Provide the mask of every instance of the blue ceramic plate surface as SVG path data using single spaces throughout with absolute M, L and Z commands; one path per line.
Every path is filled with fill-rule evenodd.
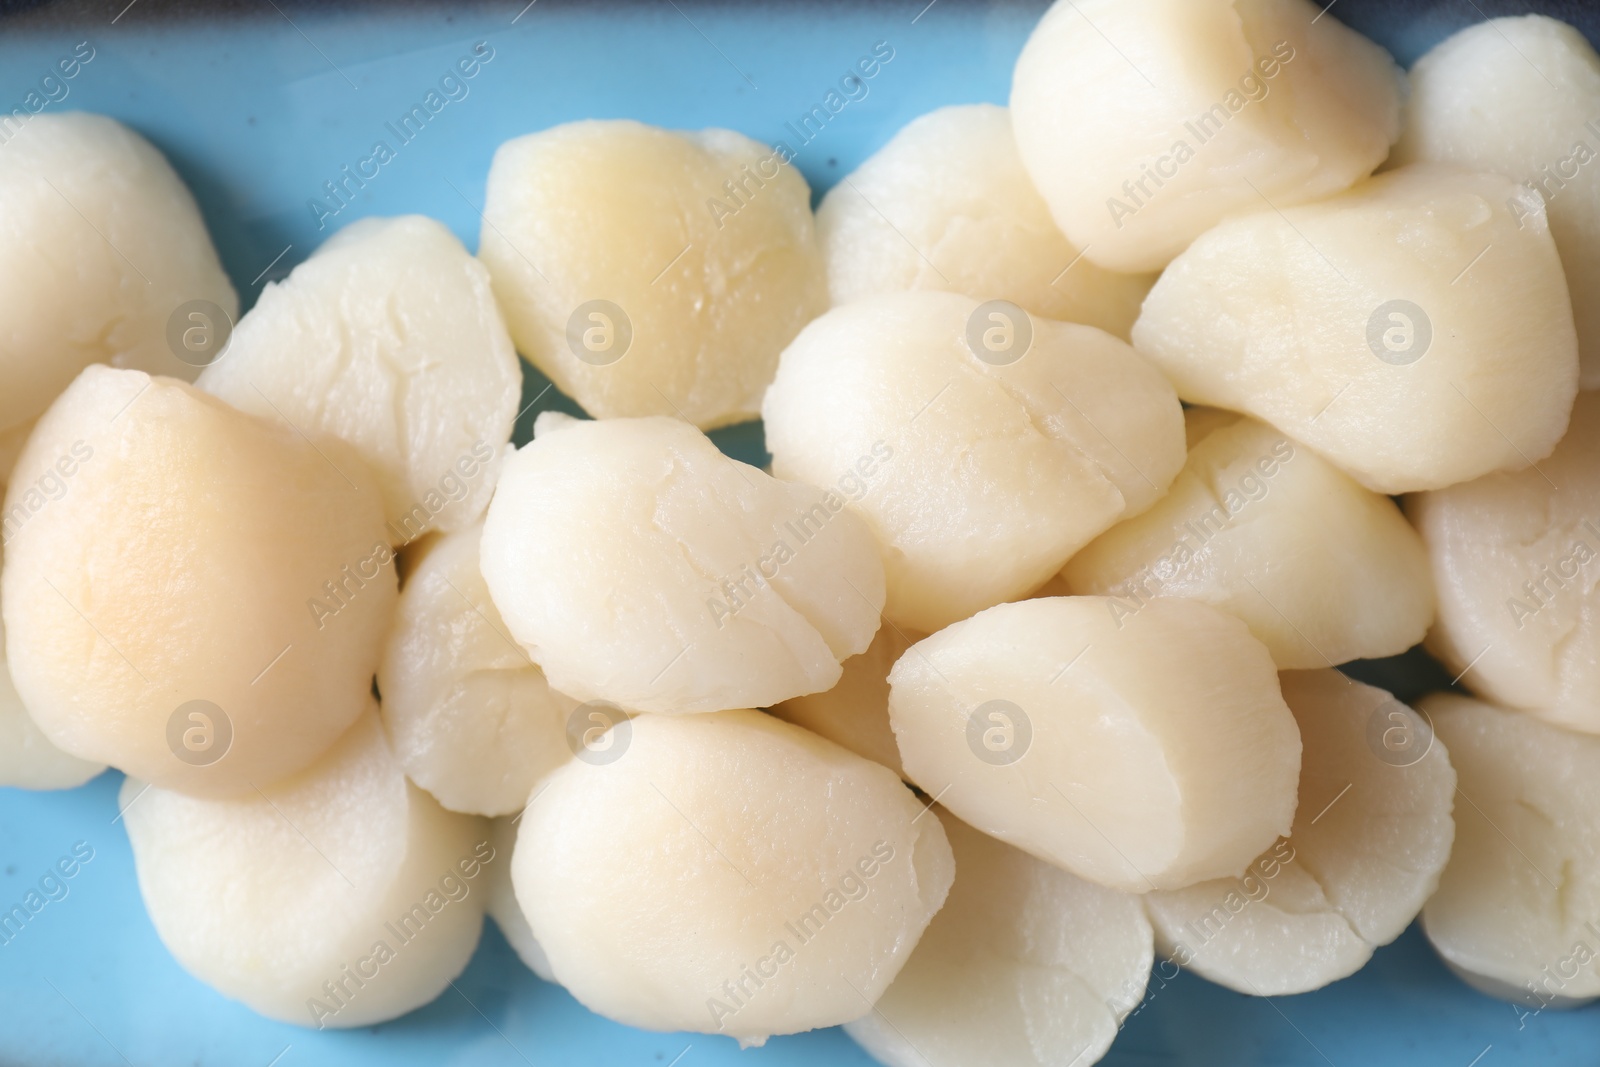
M 485 179 L 493 149 L 505 139 L 574 118 L 629 117 L 678 129 L 720 125 L 797 149 L 796 164 L 820 194 L 915 116 L 943 104 L 1006 100 L 1012 64 L 1043 4 L 913 0 L 865 5 L 564 4 L 320 8 L 261 0 L 195 8 L 155 0 L 30 5 L 0 18 L 0 112 L 39 92 L 51 110 L 92 109 L 126 121 L 162 148 L 194 189 L 246 308 L 336 228 L 361 216 L 420 212 L 440 218 L 475 248 Z M 121 776 L 112 772 L 78 790 L 47 795 L 0 789 L 0 912 L 17 903 L 64 854 L 87 847 L 94 856 L 17 935 L 0 944 L 0 1065 L 303 1067 L 310 1065 L 586 1065 L 628 1067 L 866 1065 L 872 1062 L 837 1029 L 778 1039 L 744 1052 L 727 1038 L 643 1033 L 602 1020 L 522 967 L 491 922 L 467 971 L 438 1001 L 397 1021 L 353 1032 L 318 1032 L 264 1020 L 190 978 L 165 951 L 143 911 L 115 799 Z M 1481 1067 L 1600 1064 L 1600 1009 L 1525 1016 L 1454 981 L 1414 927 L 1356 976 L 1310 995 L 1272 999 L 1243 997 L 1187 975 L 1153 980 L 1145 1004 L 1128 1022 L 1105 1064 Z M 1332 12 L 1388 45 L 1404 64 L 1451 31 L 1485 16 L 1526 12 L 1527 5 L 1453 0 L 1421 4 L 1344 0 Z M 876 44 L 894 57 L 806 144 L 790 129 Z M 404 144 L 392 128 L 479 41 L 493 52 L 478 74 Z M 1361 667 L 1359 674 L 1408 696 L 1439 682 L 1438 670 L 1415 656 Z M 396 152 L 347 203 L 330 198 L 326 184 L 369 155 L 380 140 Z M 571 405 L 530 372 L 518 440 L 525 440 L 537 410 Z M 718 442 L 742 459 L 763 460 L 758 425 L 719 432 Z M 94 56 L 69 82 L 43 80 L 85 41 Z M 1600 17 L 1590 4 L 1543 5 L 1594 33 Z

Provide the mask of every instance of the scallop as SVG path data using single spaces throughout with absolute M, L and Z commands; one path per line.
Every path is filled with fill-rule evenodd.
M 5 430 L 0 430 L 0 494 L 4 491 L 16 462 L 33 428 L 33 422 L 29 421 Z
M 1094 262 L 1113 271 L 1159 270 L 1204 231 L 1233 214 L 1318 200 L 1342 191 L 1377 168 L 1398 136 L 1403 76 L 1387 53 L 1307 0 L 1058 0 L 1034 29 L 1015 66 L 1011 96 L 1017 143 L 1024 164 L 1064 234 Z
M 480 249 L 519 351 L 595 418 L 674 415 L 707 429 L 754 418 L 784 345 L 828 303 L 825 267 L 816 239 L 808 186 L 782 149 L 772 149 L 730 130 L 676 132 L 621 120 L 573 122 L 506 142 L 497 151 L 489 173 Z
M 1600 831 L 1592 815 L 1600 803 L 1600 739 L 1575 734 L 1484 702 L 1448 692 L 1426 697 L 1418 707 L 1430 715 L 1436 735 L 1448 746 L 1464 803 L 1457 807 L 1455 845 L 1438 887 L 1423 911 L 1423 928 L 1432 945 L 1453 971 L 1481 992 L 1537 1008 L 1574 1006 L 1600 997 L 1600 975 L 1591 964 L 1600 950 L 1600 931 L 1593 917 L 1600 913 Z
M 1122 614 L 1137 613 L 1152 596 L 1188 597 L 1206 602 L 1242 618 L 1270 651 L 1280 669 L 1327 667 L 1357 659 L 1395 656 L 1421 641 L 1434 617 L 1434 588 L 1422 542 L 1392 500 L 1365 489 L 1326 460 L 1267 425 L 1243 417 L 1205 433 L 1216 409 L 1190 409 L 1191 436 L 1200 436 L 1170 492 L 1145 513 L 1113 527 L 1071 558 L 1063 572 L 1070 592 L 1114 597 Z
M 33 722 L 11 680 L 5 657 L 5 627 L 0 621 L 0 785 L 40 790 L 73 788 L 96 776 L 106 768 L 104 764 L 79 759 L 63 752 L 52 744 Z M 0 542 L 0 570 L 3 570 L 4 550 Z
M 1135 346 L 1168 375 L 1182 400 L 1249 413 L 1318 452 L 1375 492 L 1390 494 L 1435 489 L 1497 471 L 1521 469 L 1549 455 L 1562 435 L 1577 386 L 1577 342 L 1563 271 L 1538 196 L 1508 178 L 1435 164 L 1419 164 L 1390 171 L 1320 203 L 1230 218 L 1198 239 L 1167 268 L 1147 299 L 1132 334 Z
M 1111 272 L 1086 259 L 1061 233 L 1021 164 L 1007 108 L 984 104 L 940 108 L 912 121 L 825 196 L 817 214 L 818 235 L 827 264 L 830 295 L 835 305 L 894 292 L 927 289 L 956 292 L 983 299 L 1005 299 L 1040 317 L 1092 325 L 1125 339 L 1154 277 Z
M 769 709 L 780 718 L 805 728 L 861 756 L 900 772 L 899 753 L 888 717 L 889 673 L 896 660 L 913 644 L 927 635 L 908 633 L 890 624 L 882 625 L 867 650 L 842 662 L 840 681 L 828 691 L 789 699 Z
M 0 346 L 0 454 L 7 434 L 38 417 L 87 365 L 100 363 L 192 380 L 237 316 L 237 297 L 221 265 L 193 197 L 161 153 L 140 136 L 108 117 L 79 112 L 33 114 L 24 135 L 8 138 L 0 159 L 0 319 L 7 325 Z
M 1106 1053 L 1124 1018 L 1141 1000 L 1153 961 L 1152 932 L 1139 897 L 1084 881 L 976 831 L 943 811 L 939 813 L 956 859 L 958 873 L 947 900 L 897 978 L 867 1016 L 845 1025 L 846 1032 L 880 1062 L 893 1067 L 964 1067 L 978 1063 L 1016 1067 L 1064 1067 L 1093 1064 Z
M 1286 672 L 1281 676 L 1284 697 L 1298 722 L 1304 747 L 1299 806 L 1291 834 L 1258 857 L 1241 877 L 1206 881 L 1180 890 L 1149 893 L 1144 899 L 1155 927 L 1158 950 L 1176 964 L 1241 993 L 1269 996 L 1297 994 L 1319 988 L 1361 969 L 1377 947 L 1390 943 L 1408 927 L 1435 889 L 1451 852 L 1456 776 L 1444 746 L 1436 741 L 1428 721 L 1384 691 L 1324 669 Z
M 620 754 L 607 761 L 574 760 L 553 773 L 524 813 L 512 864 L 516 896 L 557 980 L 590 1009 L 624 1024 L 655 1030 L 721 1033 L 758 1046 L 769 1036 L 840 1024 L 865 1014 L 898 974 L 949 890 L 955 868 L 944 830 L 893 772 L 792 725 L 756 711 L 736 710 L 693 716 L 642 715 L 630 721 Z
M 1291 826 L 1300 764 L 1300 733 L 1282 696 L 1270 654 L 1239 620 L 1198 601 L 1156 597 L 1131 619 L 1119 619 L 1107 597 L 1035 598 L 993 607 L 911 646 L 890 671 L 889 713 L 905 771 L 911 781 L 971 826 L 1087 880 L 1127 892 L 1173 889 L 1214 878 L 1236 876 Z
M 1600 58 L 1584 37 L 1571 26 L 1540 15 L 1488 19 L 1457 32 L 1419 59 L 1411 70 L 1412 91 L 1405 108 L 1403 133 L 1394 151 L 1392 163 L 1439 162 L 1499 173 L 1524 182 L 1544 199 L 1549 228 L 1560 255 L 1571 296 L 1580 350 L 1580 379 L 1583 389 L 1600 388 L 1600 182 L 1595 164 L 1600 151 Z M 1509 205 L 1514 213 L 1527 210 L 1527 198 L 1520 196 Z
M 185 969 L 221 993 L 272 1019 L 320 1029 L 365 1026 L 396 1017 L 434 999 L 464 968 L 482 932 L 488 866 L 499 861 L 482 820 L 448 813 L 406 780 L 386 741 L 373 706 L 320 761 L 293 777 L 238 799 L 198 799 L 128 778 L 120 801 L 145 906 L 163 943 Z
M 109 764 L 165 788 L 205 795 L 244 794 L 301 770 L 334 743 L 365 707 L 396 595 L 394 570 L 375 479 L 356 455 L 336 439 L 307 440 L 288 428 L 245 414 L 178 380 L 97 365 L 87 368 L 40 420 L 15 470 L 5 503 L 8 538 L 0 585 L 11 679 L 34 721 L 55 746 L 83 760 Z
M 888 582 L 885 616 L 903 628 L 930 632 L 1039 587 L 1077 550 L 1120 519 L 1147 509 L 1163 494 L 1183 464 L 1183 414 L 1169 383 L 1127 344 L 1093 327 L 1034 318 L 1014 305 L 943 292 L 905 292 L 838 306 L 808 326 L 785 352 L 762 412 L 775 475 L 837 490 L 869 525 L 881 547 Z
M 224 353 L 199 377 L 198 386 L 246 412 L 277 420 L 304 434 L 331 434 L 353 445 L 378 477 L 392 543 L 404 544 L 433 529 L 449 532 L 469 527 L 481 516 L 493 491 L 497 461 L 510 436 L 521 392 L 521 368 L 483 267 L 441 223 L 420 216 L 364 219 L 340 231 L 280 283 L 269 283 L 255 306 L 239 323 Z
M 514 815 L 494 819 L 491 825 L 491 844 L 500 862 L 489 865 L 486 871 L 486 910 L 518 957 L 537 977 L 547 982 L 556 982 L 547 956 L 535 937 L 516 897 L 511 872 L 519 820 Z
M 604 702 L 629 711 L 680 713 L 765 705 L 831 688 L 841 676 L 840 662 L 866 650 L 878 626 L 884 595 L 883 571 L 871 533 L 838 493 L 778 480 L 721 454 L 705 436 L 685 422 L 661 417 L 585 421 L 547 412 L 536 422 L 535 439 L 507 461 L 480 540 L 483 578 L 511 636 L 526 649 L 556 690 L 584 702 Z
M 1425 542 L 1439 595 L 1438 618 L 1426 646 L 1466 686 L 1494 703 L 1524 710 L 1567 728 L 1600 734 L 1600 632 L 1594 611 L 1600 604 L 1600 434 L 1600 394 L 1582 392 L 1573 407 L 1569 431 L 1550 458 L 1522 471 L 1496 474 L 1406 499 L 1406 510 Z
M 404 585 L 378 673 L 383 718 L 397 756 L 409 777 L 449 810 L 491 816 L 520 812 L 537 780 L 569 758 L 568 722 L 580 703 L 550 688 L 542 672 L 508 633 L 479 570 L 481 525 L 429 540 Z

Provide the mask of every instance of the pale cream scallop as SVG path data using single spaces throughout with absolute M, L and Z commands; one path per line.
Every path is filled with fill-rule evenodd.
M 4 490 L 9 481 L 10 474 L 33 428 L 33 422 L 29 421 L 0 431 L 0 493 Z
M 516 897 L 511 871 L 519 821 L 513 815 L 494 819 L 491 825 L 490 840 L 498 860 L 486 869 L 486 910 L 520 960 L 543 981 L 556 982 L 547 956 L 535 937 Z
M 1096 1063 L 1109 1047 L 1126 1015 L 1141 1001 L 1153 961 L 1152 933 L 1139 897 L 1086 882 L 985 835 L 939 811 L 958 866 L 949 897 L 895 981 L 868 1014 L 844 1027 L 849 1036 L 888 1067 L 1075 1067 Z
M 34 790 L 72 789 L 97 776 L 106 768 L 106 764 L 79 759 L 58 749 L 34 723 L 13 686 L 4 659 L 0 656 L 0 787 L 16 787 Z
M 1600 533 L 1600 393 L 1582 392 L 1574 404 L 1569 431 L 1553 453 L 1534 468 L 1498 474 L 1407 498 L 1406 511 L 1425 542 L 1439 595 L 1438 617 L 1425 645 L 1466 686 L 1492 702 L 1523 710 L 1570 729 L 1600 734 Z
M 447 813 L 405 777 L 388 746 L 373 706 L 320 761 L 299 774 L 238 799 L 207 799 L 183 795 L 128 778 L 119 797 L 145 906 L 163 943 L 185 969 L 219 992 L 270 1018 L 316 1029 L 365 1026 L 399 1016 L 434 999 L 464 968 L 481 934 L 489 867 L 507 860 L 494 852 L 484 820 Z
M 478 564 L 481 525 L 431 539 L 405 581 L 377 676 L 385 725 L 406 774 L 450 810 L 492 816 L 520 811 L 537 780 L 570 757 L 566 722 L 580 703 L 550 688 L 542 672 L 512 639 L 489 594 Z
M 1023 599 L 1035 599 L 1053 597 L 1059 597 L 1072 595 L 1070 590 L 1061 574 L 1057 573 Z
M 646 1029 L 724 1034 L 757 1045 L 769 1036 L 840 1024 L 863 1015 L 899 973 L 950 888 L 955 867 L 942 825 L 891 771 L 797 727 L 759 712 L 738 710 L 695 716 L 642 715 L 612 730 L 628 731 L 605 761 L 573 760 L 551 775 L 522 818 L 512 865 L 516 895 L 557 979 L 586 1006 L 616 1021 Z
M 1456 782 L 1448 754 L 1421 716 L 1383 691 L 1326 669 L 1282 673 L 1283 694 L 1299 725 L 1304 747 L 1299 789 L 1300 804 L 1290 836 L 1262 854 L 1241 878 L 1206 881 L 1180 890 L 1147 894 L 1144 899 L 1155 928 L 1158 951 L 1180 966 L 1244 994 L 1275 996 L 1307 992 L 1354 973 L 1382 946 L 1394 940 L 1410 925 L 1436 887 L 1450 855 L 1454 829 L 1451 813 Z
M 1207 437 L 1215 431 L 1226 427 L 1245 417 L 1238 413 L 1224 409 L 1199 406 L 1187 406 L 1184 411 L 1186 439 L 1186 451 L 1192 451 Z
M 1373 491 L 1389 494 L 1439 488 L 1498 470 L 1520 469 L 1547 456 L 1560 438 L 1578 384 L 1577 343 L 1562 267 L 1536 195 L 1501 176 L 1423 163 L 1383 174 L 1322 202 L 1229 219 L 1204 235 L 1172 263 L 1150 293 L 1132 333 L 1137 349 L 1165 372 L 1185 401 L 1246 411 L 1314 449 Z
M 568 123 L 504 143 L 496 152 L 488 180 L 479 255 L 493 276 L 495 291 L 520 352 L 595 417 L 675 415 L 705 429 L 755 418 L 783 346 L 827 304 L 827 283 L 804 178 L 776 151 L 731 130 L 669 131 L 626 120 Z
M 237 297 L 221 265 L 193 197 L 161 153 L 140 136 L 109 117 L 80 112 L 32 115 L 24 132 L 9 139 L 0 153 L 0 322 L 6 323 L 0 354 L 0 443 L 8 432 L 38 417 L 87 365 L 101 363 L 193 380 L 199 366 L 178 356 L 169 336 L 170 322 L 184 305 L 203 300 L 232 320 L 237 314 Z
M 1422 541 L 1390 499 L 1368 491 L 1324 459 L 1263 423 L 1235 416 L 1219 429 L 1212 409 L 1190 409 L 1191 436 L 1202 435 L 1169 493 L 1148 511 L 1107 531 L 1069 560 L 1062 574 L 1071 593 L 1113 596 L 1129 614 L 1151 596 L 1188 597 L 1208 602 L 1243 619 L 1271 652 L 1280 669 L 1327 667 L 1357 659 L 1395 656 L 1421 641 L 1433 618 L 1434 590 Z
M 0 785 L 34 789 L 57 789 L 74 788 L 105 770 L 105 764 L 78 759 L 56 748 L 33 722 L 15 689 L 6 665 L 4 622 L 0 617 Z M 32 422 L 6 431 L 0 431 L 0 497 L 4 492 L 7 478 L 32 429 Z M 7 522 L 5 514 L 0 512 L 0 572 L 4 563 L 4 543 L 12 534 L 16 522 Z
M 1003 604 L 949 627 L 912 647 L 891 671 L 890 716 L 906 773 L 915 784 L 972 826 L 1093 882 L 1134 892 L 1180 888 L 1203 880 L 1237 875 L 1292 824 L 1300 762 L 1300 738 L 1266 649 L 1239 620 L 1195 600 L 1156 597 L 1132 617 L 1118 617 L 1105 597 L 1062 597 Z
M 1600 998 L 1600 974 L 1592 963 L 1600 943 L 1600 831 L 1593 814 L 1600 806 L 1600 739 L 1575 734 L 1468 697 L 1441 692 L 1424 699 L 1418 708 L 1430 716 L 1438 737 L 1448 746 L 1463 802 L 1456 807 L 1456 837 L 1450 861 L 1423 912 L 1423 929 L 1437 952 L 1458 975 L 1485 994 L 1538 1007 L 1564 1007 Z
M 80 785 L 102 772 L 106 765 L 79 759 L 56 749 L 33 722 L 12 683 L 5 656 L 5 627 L 0 619 L 0 787 L 11 786 L 32 789 L 67 789 Z M 4 550 L 0 541 L 0 570 L 3 570 Z
M 765 705 L 831 688 L 841 676 L 840 662 L 866 650 L 878 626 L 884 595 L 883 570 L 869 530 L 836 493 L 779 480 L 721 454 L 703 434 L 683 421 L 659 417 L 588 421 L 548 412 L 538 418 L 534 440 L 505 462 L 480 543 L 482 575 L 511 636 L 525 647 L 556 690 L 582 701 L 605 701 L 629 710 L 680 713 Z
M 204 795 L 248 794 L 311 763 L 349 727 L 366 703 L 397 591 L 376 483 L 359 458 L 337 439 L 306 440 L 292 430 L 240 412 L 178 380 L 91 365 L 42 417 L 19 462 L 4 504 L 9 536 L 1 591 L 11 678 L 35 722 L 56 746 L 82 759 L 105 762 L 156 785 Z
M 1016 63 L 1010 100 L 1021 157 L 1063 232 L 1089 259 L 1111 270 L 1157 271 L 1199 235 L 1230 214 L 1322 199 L 1367 176 L 1383 161 L 1398 134 L 1404 77 L 1384 50 L 1350 30 L 1308 0 L 1057 0 L 1034 30 Z
M 1580 347 L 1581 384 L 1585 389 L 1600 386 L 1600 176 L 1600 56 L 1574 27 L 1539 14 L 1481 21 L 1458 32 L 1420 58 L 1410 72 L 1412 91 L 1405 108 L 1403 132 L 1391 158 L 1391 166 L 1426 161 L 1450 163 L 1503 174 L 1532 185 L 1545 200 L 1550 231 L 1559 250 L 1571 296 Z
M 509 441 L 520 398 L 521 368 L 483 267 L 442 224 L 421 216 L 364 219 L 339 231 L 280 283 L 270 283 L 234 331 L 226 351 L 199 377 L 199 387 L 250 413 L 279 420 L 307 434 L 331 434 L 352 444 L 378 477 L 393 543 L 406 543 L 430 529 L 463 530 L 480 518 L 493 491 L 499 451 Z
M 926 635 L 903 631 L 887 622 L 881 626 L 867 650 L 842 662 L 840 681 L 830 690 L 785 700 L 769 710 L 779 718 L 805 728 L 865 758 L 882 764 L 902 775 L 898 750 L 888 717 L 889 671 L 906 649 Z
M 834 304 L 910 289 L 932 289 L 1009 300 L 1042 317 L 1096 326 L 1125 339 L 1154 277 L 1111 272 L 1086 259 L 1060 232 L 1020 163 L 1007 108 L 983 104 L 943 107 L 913 120 L 824 197 L 817 213 L 817 233 L 827 262 L 830 294 Z
M 942 292 L 905 292 L 838 306 L 808 326 L 785 352 L 762 413 L 776 476 L 841 489 L 878 538 L 888 578 L 887 617 L 903 628 L 931 631 L 1039 587 L 1076 550 L 1120 519 L 1150 507 L 1166 489 L 1184 462 L 1181 408 L 1166 380 L 1125 343 L 1093 327 L 1051 321 L 984 305 L 972 297 Z

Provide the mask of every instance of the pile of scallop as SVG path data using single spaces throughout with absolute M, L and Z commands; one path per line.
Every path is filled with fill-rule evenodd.
M 489 172 L 478 255 L 426 217 L 362 220 L 337 233 L 242 316 L 192 199 L 163 157 L 133 132 L 92 114 L 38 116 L 0 155 L 0 465 L 5 471 L 0 780 L 29 789 L 70 788 L 112 765 L 146 910 L 170 952 L 195 977 L 266 1016 L 316 1028 L 372 1025 L 430 1002 L 464 969 L 489 913 L 530 968 L 603 1016 L 644 1029 L 728 1034 L 743 1043 L 838 1024 L 885 1065 L 1087 1064 L 1101 1057 L 1148 989 L 1184 969 L 1246 995 L 1298 994 L 1351 975 L 1417 918 L 1447 964 L 1475 987 L 1539 1008 L 1600 997 L 1591 923 L 1600 918 L 1600 397 L 1600 283 L 1600 58 L 1573 29 L 1542 17 L 1500 19 L 1462 30 L 1403 73 L 1387 53 L 1305 0 L 1061 0 L 1019 56 L 1009 106 L 949 106 L 916 119 L 813 206 L 789 152 L 725 130 L 673 132 L 626 121 L 578 121 L 503 144 Z M 1335 669 L 1421 644 L 1458 683 L 1412 707 Z M 509 443 L 524 399 L 518 352 L 593 418 L 544 412 L 523 448 Z M 761 417 L 771 470 L 728 459 L 705 432 Z

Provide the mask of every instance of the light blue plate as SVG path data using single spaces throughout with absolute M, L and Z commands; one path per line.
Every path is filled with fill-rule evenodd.
M 122 118 L 163 149 L 195 190 L 245 305 L 307 255 L 332 228 L 362 216 L 420 212 L 440 218 L 475 247 L 485 175 L 494 147 L 513 136 L 579 117 L 629 117 L 674 128 L 721 125 L 799 148 L 798 166 L 819 192 L 858 164 L 910 118 L 943 104 L 1005 100 L 1013 60 L 1043 4 L 912 0 L 859 7 L 819 5 L 749 8 L 683 2 L 575 9 L 552 0 L 474 9 L 322 12 L 264 1 L 249 18 L 172 15 L 169 0 L 113 0 L 63 26 L 51 9 L 0 22 L 0 111 L 9 111 L 84 39 L 95 52 L 51 109 L 83 108 Z M 120 776 L 113 774 L 62 795 L 0 790 L 0 912 L 7 909 L 81 841 L 95 856 L 0 953 L 0 1065 L 227 1065 L 609 1065 L 685 1067 L 871 1063 L 837 1030 L 780 1039 L 743 1053 L 729 1039 L 636 1032 L 591 1015 L 558 988 L 539 982 L 519 964 L 491 923 L 467 972 L 439 1001 L 400 1020 L 363 1031 L 319 1033 L 263 1020 L 188 977 L 164 950 L 143 911 L 115 801 Z M 1600 1010 L 1527 1017 L 1456 983 L 1413 929 L 1353 978 L 1311 995 L 1270 1000 L 1242 997 L 1189 976 L 1157 982 L 1104 1063 L 1115 1065 L 1302 1065 L 1444 1067 L 1600 1064 Z M 1380 38 L 1407 63 L 1446 32 L 1478 17 L 1472 4 L 1346 0 L 1333 12 Z M 850 102 L 803 148 L 785 126 L 821 102 L 851 64 L 881 40 L 895 51 L 862 99 Z M 404 146 L 390 130 L 478 40 L 494 49 L 491 61 Z M 321 230 L 310 202 L 343 175 L 381 139 L 397 152 Z M 1422 684 L 1415 659 L 1369 670 L 1407 696 Z M 724 430 L 718 441 L 743 459 L 761 458 L 759 427 Z M 525 396 L 538 397 L 546 382 L 531 374 Z M 551 390 L 534 410 L 568 404 Z

